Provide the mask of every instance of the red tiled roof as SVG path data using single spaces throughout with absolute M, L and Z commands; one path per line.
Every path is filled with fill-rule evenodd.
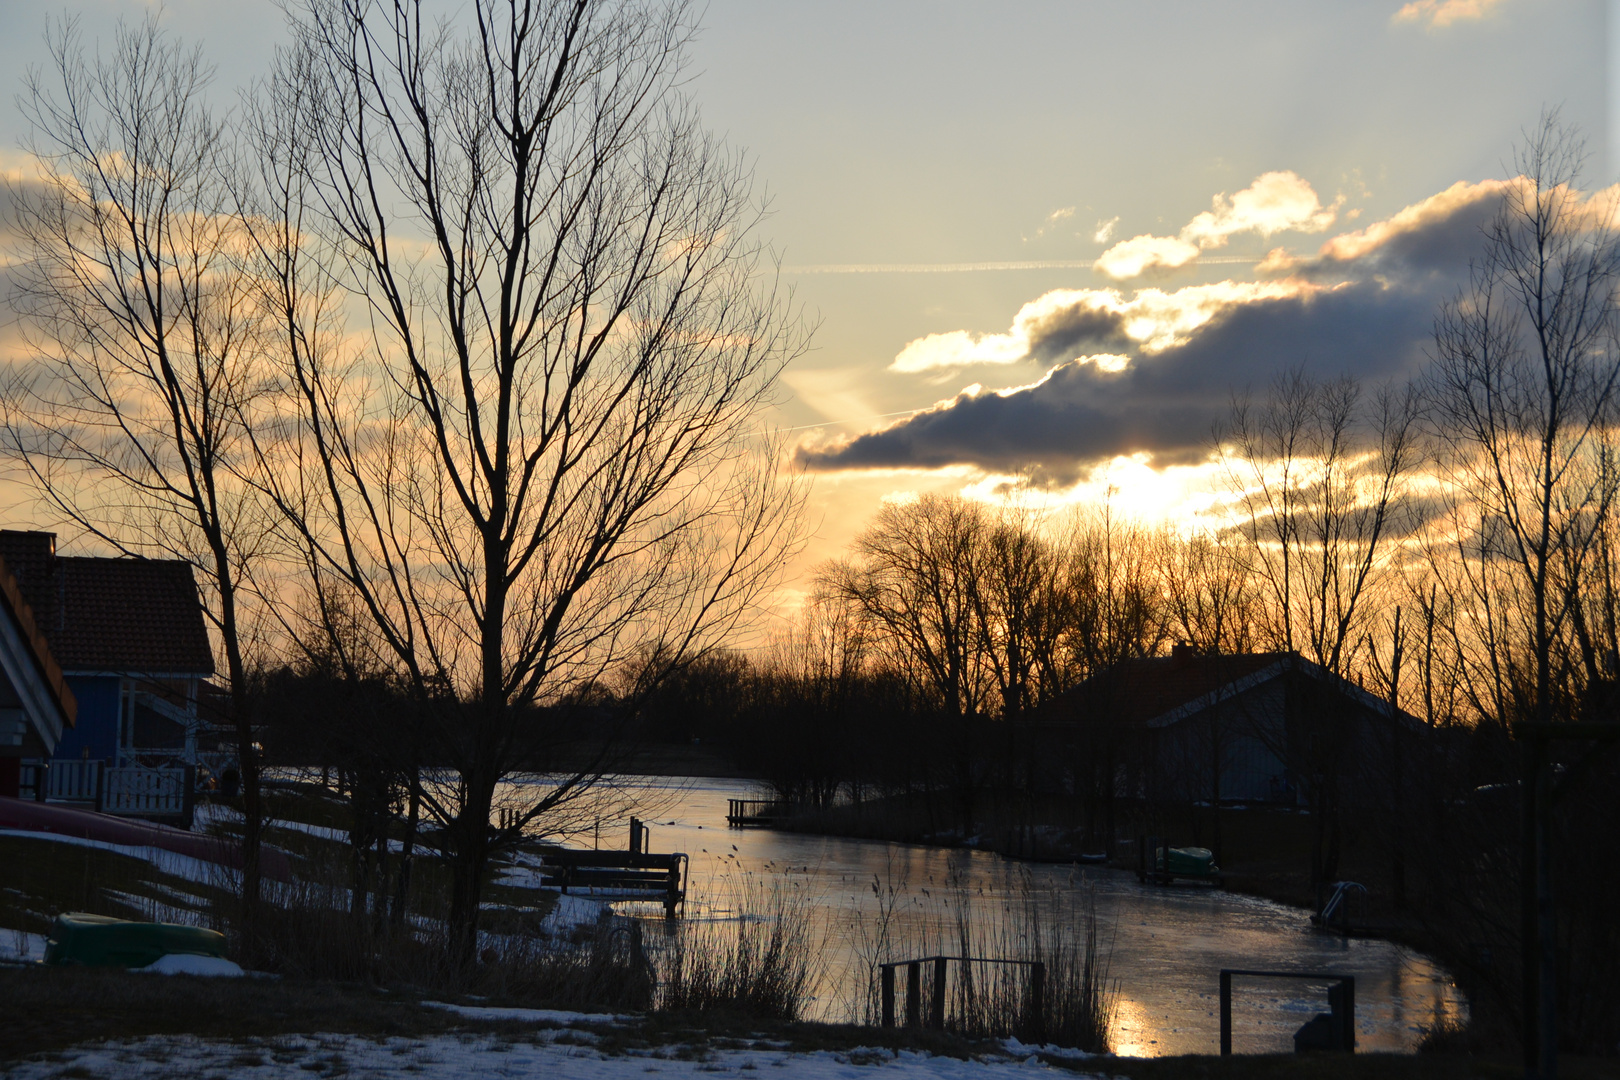
M 1288 652 L 1226 655 L 1181 655 L 1146 657 L 1123 661 L 1043 705 L 1034 720 L 1107 722 L 1141 724 L 1192 703 L 1295 655 Z
M 214 661 L 191 566 L 184 561 L 123 558 L 56 557 L 52 534 L 0 530 L 0 551 L 58 662 L 65 670 L 160 674 L 213 674 Z

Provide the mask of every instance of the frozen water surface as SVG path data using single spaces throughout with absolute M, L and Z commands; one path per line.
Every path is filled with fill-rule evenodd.
M 1355 976 L 1359 1050 L 1412 1051 L 1425 1028 L 1442 1016 L 1461 1016 L 1467 1007 L 1448 974 L 1429 958 L 1397 944 L 1318 933 L 1303 910 L 1199 886 L 1166 888 L 1140 885 L 1132 872 L 1023 863 L 984 853 L 726 827 L 727 799 L 759 796 L 747 780 L 626 780 L 620 804 L 646 799 L 652 852 L 685 851 L 692 857 L 687 920 L 735 918 L 737 884 L 744 876 L 806 890 L 828 939 L 827 971 L 812 1009 L 817 1018 L 844 1021 L 867 978 L 853 938 L 857 918 L 870 928 L 880 917 L 872 883 L 903 895 L 893 921 L 902 939 L 937 942 L 955 919 L 948 907 L 965 894 L 980 917 L 1021 893 L 1025 876 L 1045 909 L 1072 909 L 1093 895 L 1105 945 L 1111 941 L 1110 972 L 1119 982 L 1119 1009 L 1114 1035 L 1116 1053 L 1140 1055 L 1217 1052 L 1219 1030 L 1217 972 L 1223 967 L 1335 972 Z M 1292 1032 L 1326 1005 L 1326 983 L 1239 980 L 1234 998 L 1234 1050 L 1240 1053 L 1292 1051 Z M 623 824 L 603 824 L 602 847 L 624 845 Z M 649 929 L 662 922 L 647 909 Z

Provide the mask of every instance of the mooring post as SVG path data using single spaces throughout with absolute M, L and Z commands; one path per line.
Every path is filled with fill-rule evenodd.
M 1035 962 L 1032 967 L 1030 983 L 1030 1003 L 1033 1016 L 1033 1030 L 1037 1044 L 1045 1044 L 1044 1009 L 1046 971 L 1044 962 Z
M 921 1027 L 921 962 L 913 961 L 907 964 L 907 986 L 906 1025 L 911 1028 Z
M 894 970 L 892 965 L 882 965 L 881 970 L 881 997 L 882 1027 L 892 1029 L 895 1025 L 894 1006 L 895 988 Z
M 933 998 L 931 1008 L 931 1026 L 937 1030 L 945 1030 L 945 1008 L 948 958 L 942 956 L 934 958 Z
M 1232 996 L 1231 983 L 1232 975 L 1229 970 L 1221 970 L 1219 976 L 1220 1043 L 1220 1055 L 1231 1056 L 1232 1052 Z

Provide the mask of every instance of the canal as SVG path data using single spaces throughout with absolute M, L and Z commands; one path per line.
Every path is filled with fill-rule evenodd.
M 823 960 L 811 1018 L 842 1022 L 857 1014 L 867 986 L 873 935 L 880 926 L 890 940 L 947 951 L 964 910 L 982 941 L 1009 910 L 1038 906 L 1047 922 L 1096 914 L 1100 940 L 1119 993 L 1112 1045 L 1119 1054 L 1148 1056 L 1217 1052 L 1219 1035 L 1217 974 L 1221 967 L 1335 972 L 1356 978 L 1358 1050 L 1413 1052 L 1425 1028 L 1444 1018 L 1462 1018 L 1467 1007 L 1449 975 L 1432 960 L 1396 943 L 1319 933 L 1305 911 L 1204 886 L 1142 886 L 1131 871 L 1025 863 L 986 853 L 726 826 L 727 799 L 759 796 L 747 780 L 626 778 L 610 806 L 641 807 L 651 828 L 649 851 L 684 851 L 691 857 L 687 924 L 748 918 L 762 893 L 783 889 L 811 907 Z M 1235 1053 L 1289 1052 L 1292 1032 L 1326 1006 L 1325 984 L 1267 981 L 1241 985 L 1234 1004 Z M 585 845 L 624 846 L 626 833 L 623 819 L 607 818 Z M 654 933 L 662 922 L 658 908 L 621 904 L 622 913 L 645 918 Z

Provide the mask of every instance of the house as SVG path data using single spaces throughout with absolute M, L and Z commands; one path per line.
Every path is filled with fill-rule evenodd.
M 1180 645 L 1170 654 L 1122 661 L 1041 706 L 1028 721 L 1032 736 L 1046 746 L 1049 760 L 1068 764 L 1062 783 L 1071 790 L 1086 788 L 1104 796 L 1180 802 L 1288 804 L 1309 802 L 1313 787 L 1331 783 L 1343 797 L 1374 789 L 1398 744 L 1422 727 L 1415 718 L 1294 652 L 1206 655 Z
M 77 701 L 46 641 L 36 625 L 34 616 L 9 568 L 0 559 L 0 796 L 16 797 L 20 794 L 23 759 L 50 756 L 62 737 L 74 727 L 77 714 Z
M 198 705 L 205 683 L 215 670 L 202 607 L 190 565 L 184 561 L 59 556 L 52 533 L 0 530 L 0 554 L 76 704 L 77 722 L 64 730 L 51 755 L 50 790 L 53 798 L 100 802 L 104 786 L 101 770 L 154 770 L 194 764 L 211 728 L 199 716 Z M 150 780 L 130 771 L 122 775 L 127 783 Z

